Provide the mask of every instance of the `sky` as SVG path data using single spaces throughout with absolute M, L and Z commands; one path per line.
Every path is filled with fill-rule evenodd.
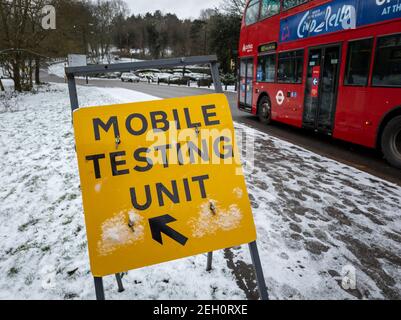
M 199 15 L 202 9 L 213 8 L 219 6 L 222 0 L 124 0 L 129 5 L 131 14 L 141 14 L 149 12 L 153 12 L 157 10 L 160 10 L 165 13 L 174 13 L 180 18 L 197 18 Z

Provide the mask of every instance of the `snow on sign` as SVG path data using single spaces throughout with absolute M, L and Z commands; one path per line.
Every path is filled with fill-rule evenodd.
M 242 169 L 234 139 L 234 130 L 228 102 L 223 94 L 211 95 L 118 105 L 77 109 L 74 113 L 74 125 L 92 274 L 96 277 L 100 277 L 194 255 L 252 242 L 256 240 L 256 232 Z

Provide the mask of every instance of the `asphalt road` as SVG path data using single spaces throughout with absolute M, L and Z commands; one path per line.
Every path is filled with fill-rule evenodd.
M 256 117 L 242 112 L 237 109 L 237 94 L 232 92 L 227 92 L 226 95 L 230 104 L 234 121 L 246 124 L 256 129 L 304 148 L 321 155 L 351 166 L 397 184 L 401 186 L 401 170 L 391 167 L 383 158 L 380 152 L 360 146 L 338 140 L 312 132 L 278 123 L 274 123 L 268 126 L 259 123 Z M 169 98 L 213 93 L 214 90 L 194 88 L 170 86 L 142 83 L 125 83 L 115 80 L 89 80 L 89 86 L 104 87 L 117 87 L 129 89 L 137 91 L 162 98 Z M 55 76 L 43 74 L 42 80 L 50 82 L 64 82 L 64 80 Z M 85 85 L 85 81 L 81 80 L 76 80 L 79 85 Z

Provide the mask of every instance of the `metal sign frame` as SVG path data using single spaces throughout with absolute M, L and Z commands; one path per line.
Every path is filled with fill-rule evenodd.
M 193 65 L 206 64 L 210 65 L 211 74 L 216 93 L 223 93 L 218 67 L 219 67 L 218 60 L 216 55 L 200 56 L 155 60 L 125 63 L 112 64 L 92 65 L 77 67 L 68 67 L 64 69 L 68 80 L 68 84 L 70 100 L 72 112 L 79 108 L 79 104 L 75 76 L 86 76 L 100 73 L 129 72 L 141 69 L 180 67 Z M 257 245 L 256 241 L 248 244 L 255 273 L 259 292 L 261 300 L 268 300 L 269 298 Z M 95 290 L 97 300 L 105 300 L 105 296 L 103 282 L 103 278 L 99 277 L 94 277 Z M 123 274 L 119 273 L 115 275 L 118 286 L 118 292 L 124 291 L 122 280 Z M 207 271 L 212 271 L 213 252 L 209 252 L 207 259 Z

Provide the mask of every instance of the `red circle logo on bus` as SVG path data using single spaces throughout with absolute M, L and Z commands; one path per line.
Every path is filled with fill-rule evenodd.
M 276 96 L 276 100 L 279 105 L 282 105 L 284 103 L 285 97 L 283 91 L 280 90 L 280 92 L 279 90 Z

